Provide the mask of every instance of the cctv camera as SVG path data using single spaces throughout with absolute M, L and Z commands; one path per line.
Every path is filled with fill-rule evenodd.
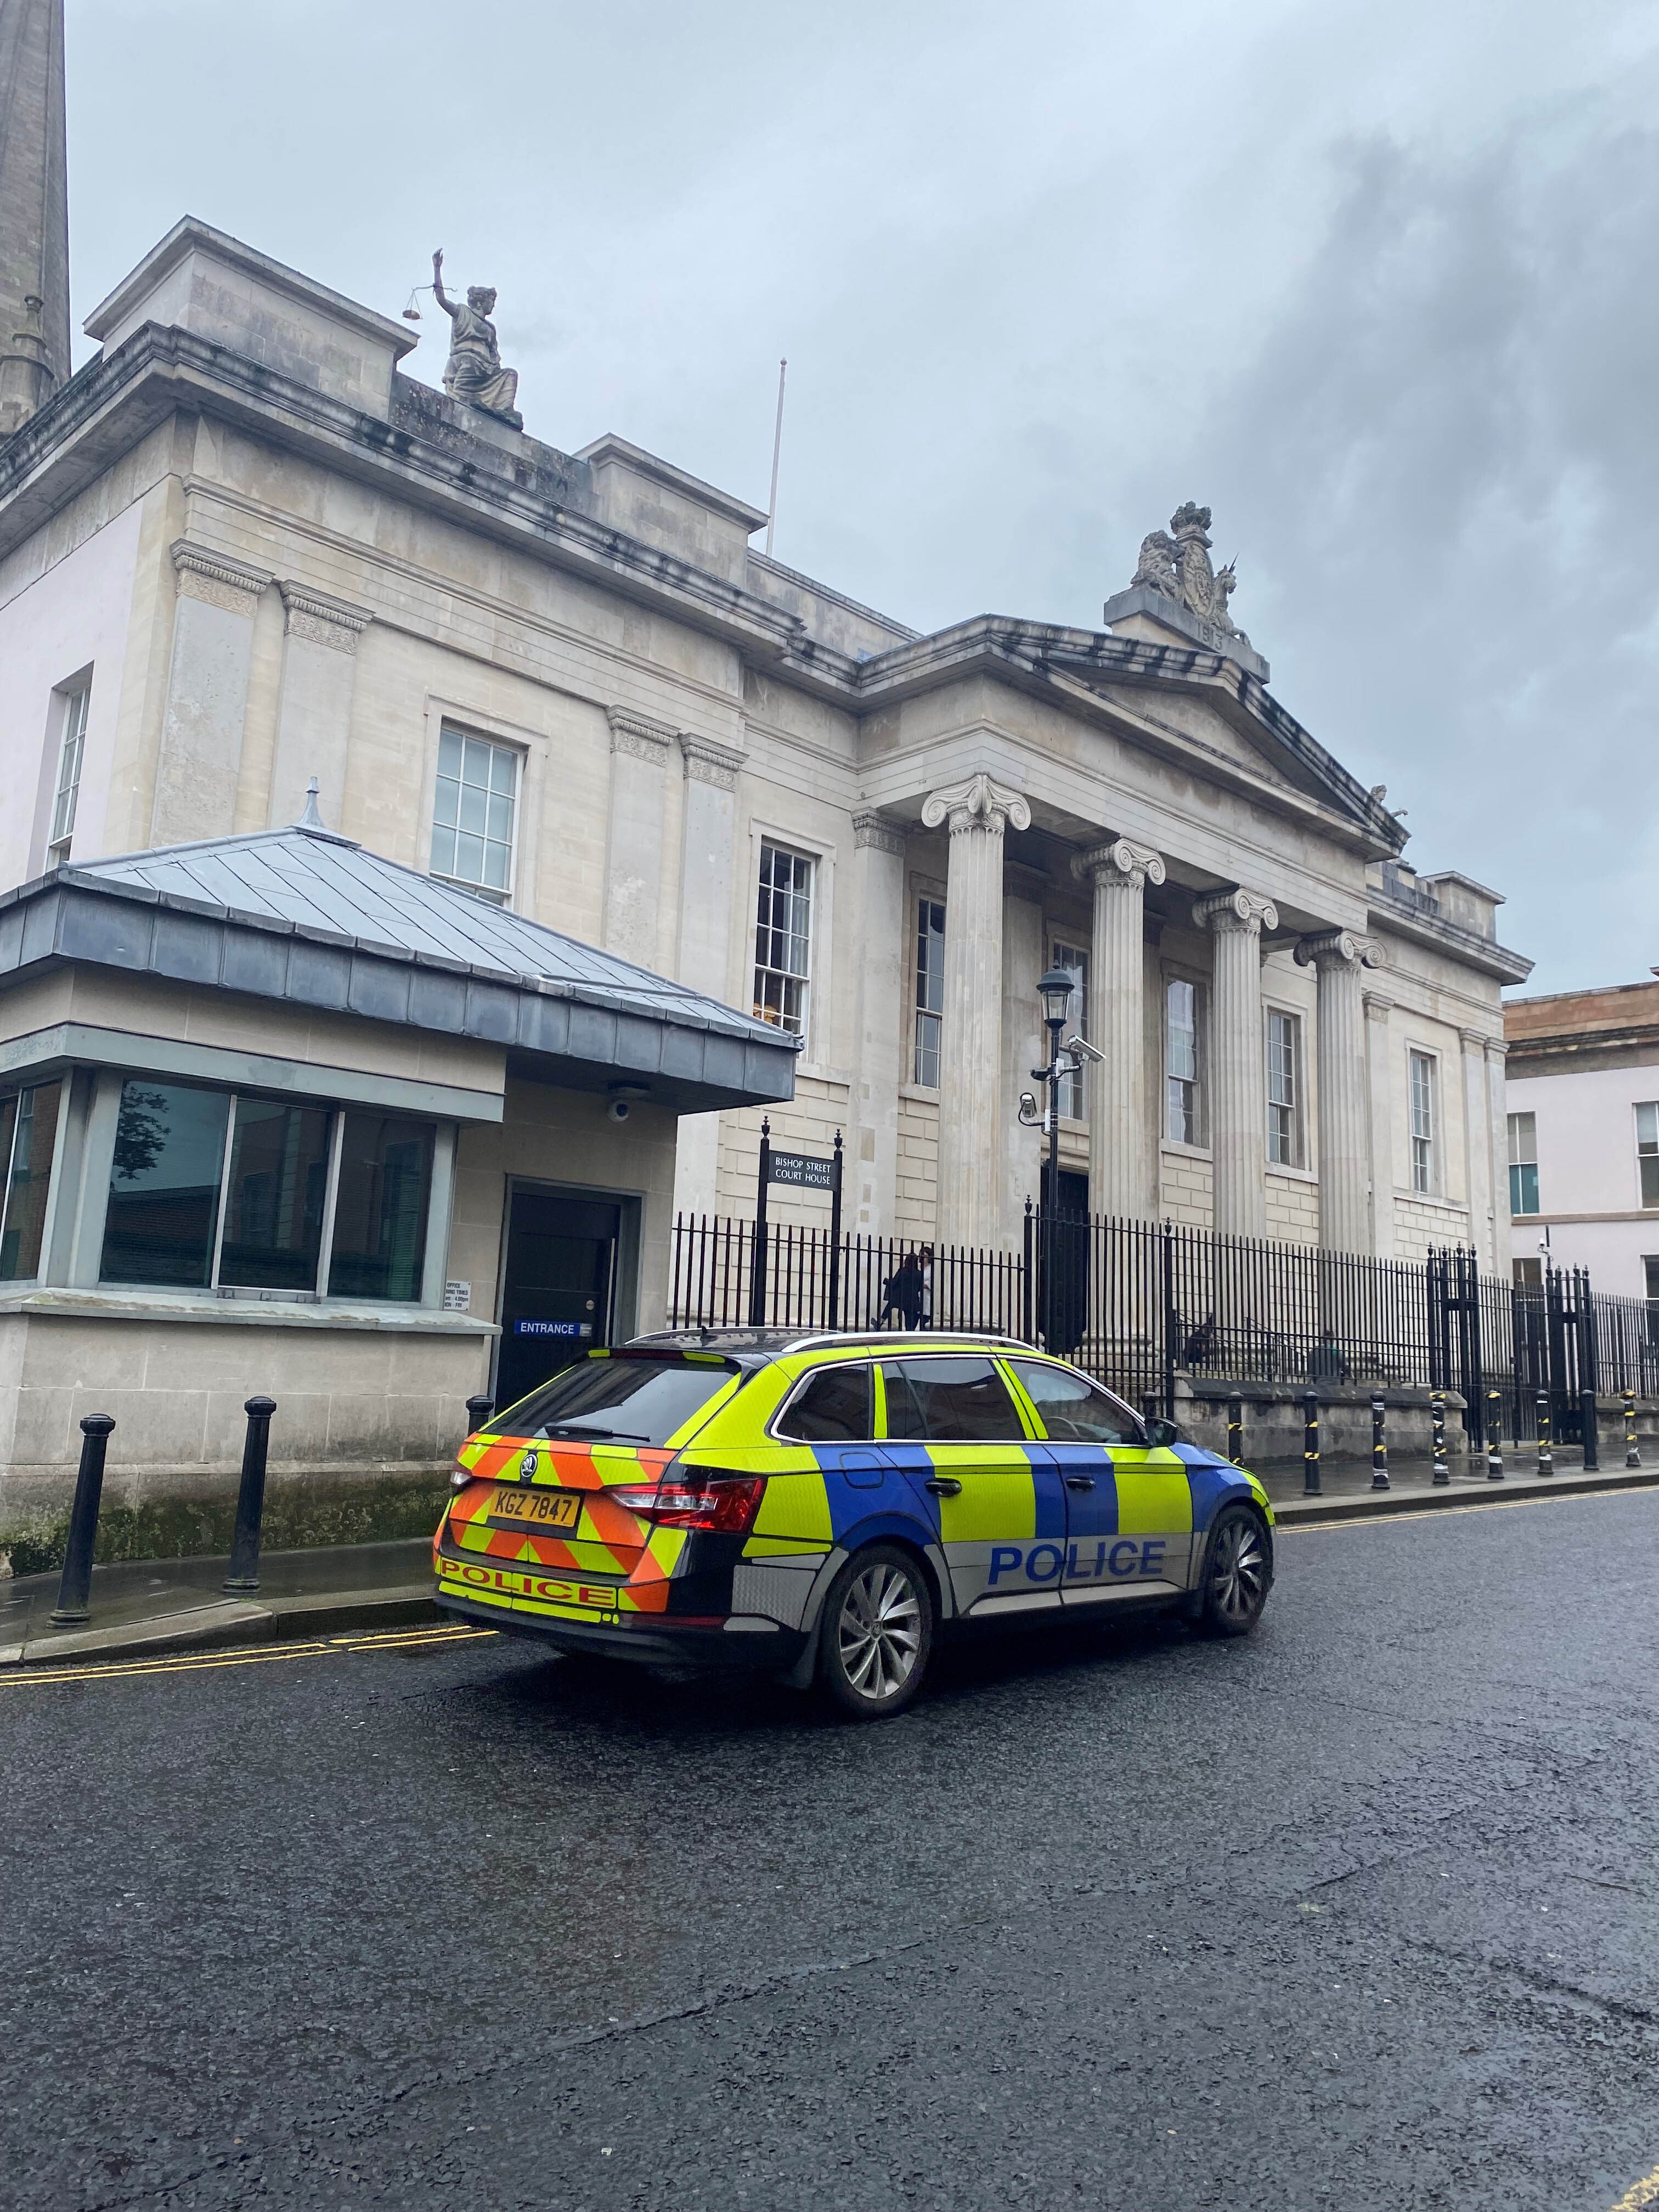
M 1072 1054 L 1080 1054 L 1091 1062 L 1097 1064 L 1104 1063 L 1105 1054 L 1079 1035 L 1074 1035 L 1066 1042 L 1066 1050 Z
M 625 1122 L 629 1117 L 632 1109 L 630 1101 L 625 1097 L 614 1097 L 609 1103 L 607 1111 L 609 1119 L 617 1124 Z
M 1026 1127 L 1036 1126 L 1039 1117 L 1037 1100 L 1033 1093 L 1027 1091 L 1019 1094 L 1018 1112 L 1018 1120 L 1021 1125 Z

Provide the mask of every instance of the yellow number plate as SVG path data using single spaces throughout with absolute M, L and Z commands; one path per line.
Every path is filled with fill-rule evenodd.
M 487 1516 L 491 1522 L 540 1531 L 572 1529 L 578 1524 L 581 1508 L 581 1493 L 578 1491 L 547 1488 L 517 1489 L 499 1486 Z

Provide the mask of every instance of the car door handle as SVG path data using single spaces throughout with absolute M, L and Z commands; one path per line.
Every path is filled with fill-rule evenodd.
M 941 1498 L 956 1496 L 961 1493 L 962 1485 L 959 1480 L 949 1478 L 934 1477 L 927 1480 L 924 1486 L 927 1492 Z
M 1097 1487 L 1095 1478 L 1084 1474 L 1072 1474 L 1063 1478 L 1066 1488 L 1079 1492 L 1090 1492 Z

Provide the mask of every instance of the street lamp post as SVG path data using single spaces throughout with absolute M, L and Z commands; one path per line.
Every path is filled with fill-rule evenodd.
M 1044 974 L 1037 985 L 1050 1043 L 1048 1066 L 1032 1071 L 1033 1079 L 1048 1085 L 1047 1124 L 1049 1139 L 1042 1214 L 1042 1317 L 1044 1349 L 1053 1349 L 1055 1319 L 1056 1236 L 1059 1193 L 1059 1096 L 1060 1079 L 1072 1072 L 1075 1063 L 1060 1048 L 1075 981 L 1072 973 L 1055 966 Z

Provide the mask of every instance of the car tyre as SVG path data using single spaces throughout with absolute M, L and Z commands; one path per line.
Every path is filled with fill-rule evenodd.
M 914 1557 L 896 1546 L 875 1545 L 859 1551 L 842 1567 L 826 1598 L 820 1635 L 819 1687 L 844 1714 L 860 1720 L 887 1719 L 904 1711 L 915 1698 L 931 1662 L 936 1610 L 927 1577 Z
M 1214 1523 L 1206 1556 L 1199 1623 L 1206 1633 L 1218 1637 L 1237 1637 L 1249 1633 L 1261 1616 L 1272 1583 L 1272 1555 L 1267 1531 L 1260 1516 L 1246 1505 L 1224 1506 Z

